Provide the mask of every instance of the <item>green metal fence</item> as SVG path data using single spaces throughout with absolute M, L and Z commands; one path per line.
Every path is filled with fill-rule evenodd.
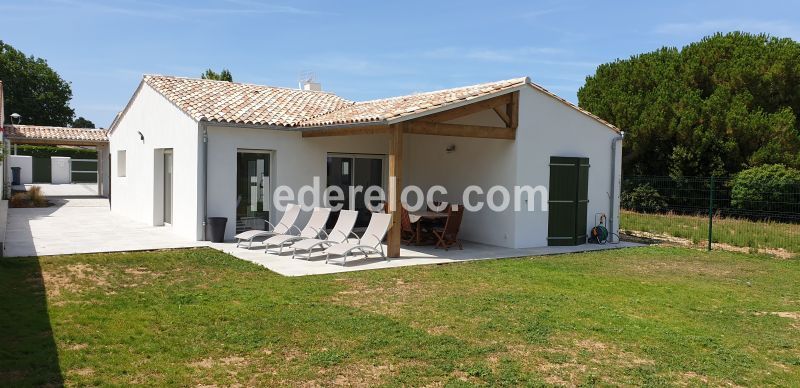
M 661 238 L 678 243 L 704 246 L 709 249 L 720 248 L 756 252 L 765 252 L 783 257 L 800 256 L 800 185 L 787 185 L 780 192 L 755 189 L 743 190 L 734 187 L 734 181 L 729 178 L 701 177 L 684 177 L 634 176 L 624 178 L 623 184 L 620 228 L 623 233 L 637 236 Z

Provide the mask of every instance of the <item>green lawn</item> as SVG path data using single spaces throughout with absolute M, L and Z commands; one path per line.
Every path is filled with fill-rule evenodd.
M 737 247 L 760 249 L 778 249 L 795 254 L 800 253 L 800 225 L 796 224 L 773 222 L 756 222 L 732 218 L 722 218 L 716 217 L 713 224 L 713 242 L 731 245 Z M 621 213 L 620 228 L 625 231 L 650 233 L 658 235 L 666 235 L 686 239 L 696 244 L 707 243 L 708 239 L 708 217 L 704 217 L 668 214 L 646 214 L 623 210 Z
M 681 248 L 651 247 L 579 254 L 415 267 L 287 279 L 255 265 L 209 249 L 0 260 L 0 381 L 4 385 L 60 384 L 73 385 L 230 385 L 238 383 L 245 385 L 418 385 L 444 383 L 451 385 L 628 384 L 795 385 L 800 379 L 800 261 L 728 252 L 706 252 Z

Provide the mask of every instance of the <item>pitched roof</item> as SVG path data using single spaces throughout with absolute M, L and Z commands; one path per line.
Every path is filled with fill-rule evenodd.
M 107 132 L 105 129 L 74 128 L 66 127 L 61 127 L 30 125 L 11 125 L 9 124 L 4 126 L 4 131 L 6 138 L 13 140 L 52 141 L 64 141 L 65 143 L 74 142 L 83 142 L 100 143 L 108 141 Z
M 471 100 L 483 99 L 527 85 L 588 116 L 616 132 L 620 129 L 534 83 L 525 77 L 396 97 L 359 102 L 348 101 L 331 93 L 230 82 L 155 75 L 146 75 L 143 81 L 197 121 L 207 121 L 228 123 L 279 126 L 289 128 L 302 128 L 369 123 L 385 124 L 390 121 L 402 121 L 414 116 L 446 109 L 451 105 L 467 103 Z
M 286 126 L 293 126 L 301 121 L 354 104 L 331 93 L 265 86 L 232 82 L 153 75 L 146 75 L 143 81 L 197 121 L 209 121 L 244 124 Z
M 307 127 L 344 124 L 388 121 L 446 106 L 446 105 L 463 102 L 490 95 L 525 84 L 530 80 L 526 77 L 518 78 L 436 91 L 382 99 L 360 102 L 339 110 L 335 111 L 301 122 L 298 126 Z

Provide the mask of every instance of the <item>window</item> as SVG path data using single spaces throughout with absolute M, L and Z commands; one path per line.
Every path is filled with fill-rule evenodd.
M 371 186 L 384 187 L 384 175 L 385 157 L 381 155 L 354 155 L 329 153 L 327 159 L 327 186 L 339 186 L 344 194 L 343 209 L 357 210 L 359 214 L 355 226 L 359 228 L 367 226 L 371 217 L 371 213 L 364 203 L 364 192 L 355 192 L 355 209 L 350 209 L 350 186 L 361 186 L 365 190 Z M 330 218 L 328 228 L 334 225 L 338 215 Z M 380 205 L 380 201 L 374 201 L 370 204 L 376 207 Z M 329 206 L 335 206 L 339 203 L 330 203 Z
M 117 176 L 120 177 L 125 177 L 126 175 L 126 151 L 124 150 L 118 150 L 117 153 Z

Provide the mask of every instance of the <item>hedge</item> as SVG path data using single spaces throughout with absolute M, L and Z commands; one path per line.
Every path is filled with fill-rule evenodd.
M 800 170 L 791 168 L 778 164 L 764 165 L 744 170 L 735 175 L 731 183 L 731 205 L 739 209 L 763 211 L 796 213 L 800 211 Z
M 97 151 L 92 149 L 74 148 L 39 145 L 16 145 L 18 146 L 12 146 L 12 153 L 14 148 L 17 147 L 17 154 L 21 155 L 37 157 L 50 157 L 54 156 L 69 157 L 76 159 L 97 159 Z

